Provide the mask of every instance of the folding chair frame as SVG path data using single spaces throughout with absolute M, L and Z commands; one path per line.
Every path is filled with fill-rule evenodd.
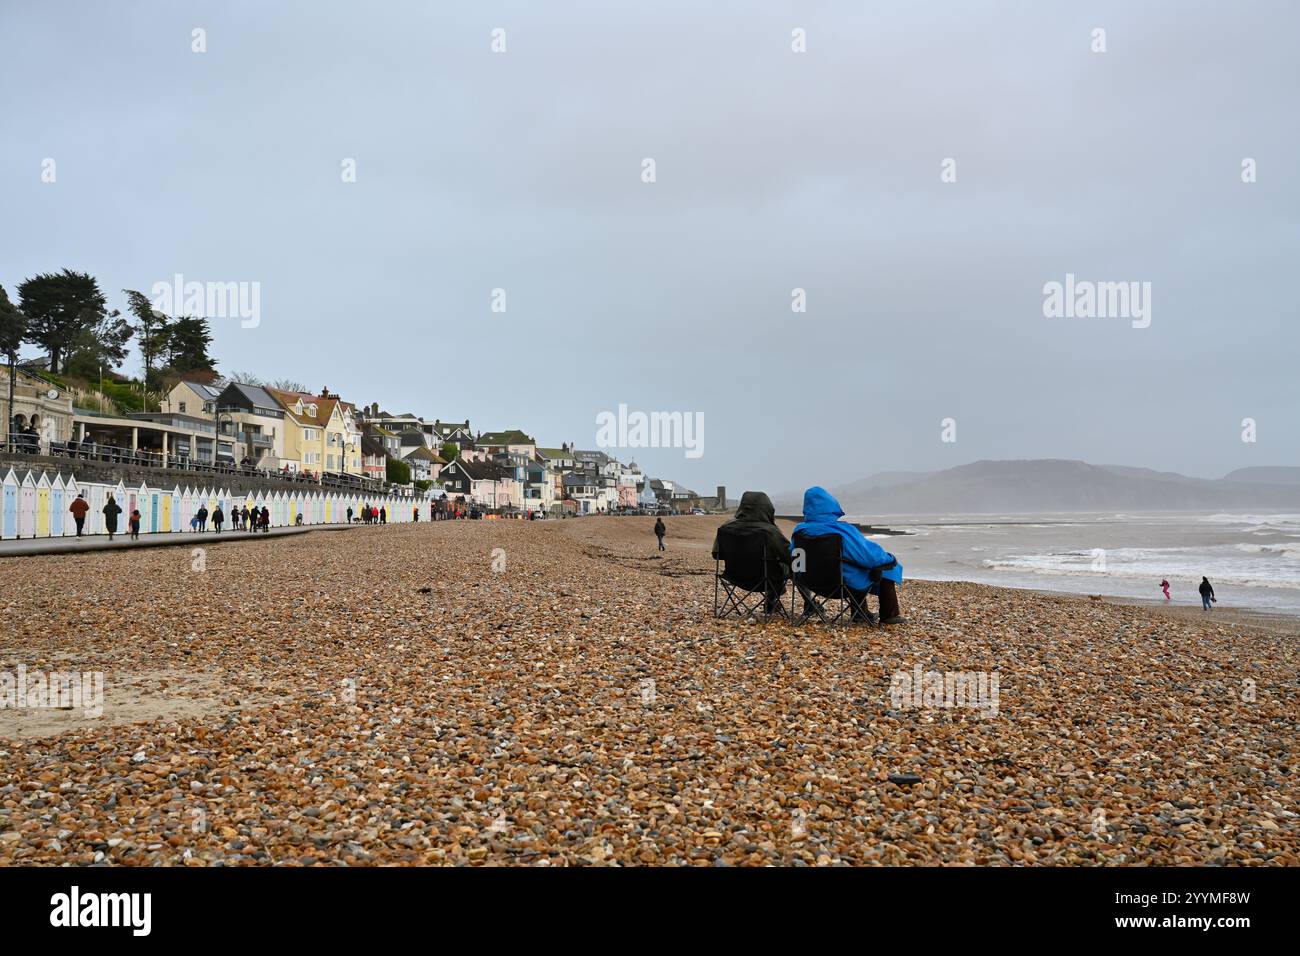
M 778 616 L 792 621 L 794 616 L 794 594 L 792 578 L 782 583 L 777 602 L 778 610 L 769 613 L 766 608 L 768 575 L 769 571 L 766 545 L 764 545 L 762 563 L 764 578 L 759 584 L 759 590 L 747 589 L 726 579 L 723 575 L 724 561 L 715 558 L 715 585 L 713 615 L 715 619 L 725 618 L 734 613 L 740 619 L 767 619 Z M 789 599 L 788 609 L 786 603 L 787 591 Z
M 830 595 L 820 595 L 804 584 L 801 579 L 807 571 L 792 571 L 792 581 L 796 592 L 803 601 L 803 610 L 797 615 L 797 623 L 802 624 L 813 618 L 826 625 L 836 625 L 846 622 L 871 624 L 871 618 L 865 595 L 861 603 L 861 609 L 868 617 L 867 621 L 854 621 L 853 616 L 856 600 L 844 581 L 842 549 L 841 545 L 838 586 Z M 840 602 L 838 608 L 831 614 L 828 605 L 833 601 Z

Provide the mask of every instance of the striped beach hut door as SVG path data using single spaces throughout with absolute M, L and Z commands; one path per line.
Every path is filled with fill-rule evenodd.
M 18 512 L 19 482 L 11 467 L 3 479 L 3 494 L 2 511 L 0 511 L 0 537 L 7 539 L 17 538 L 18 534 Z
M 50 533 L 50 520 L 51 492 L 50 483 L 46 474 L 43 470 L 36 484 L 36 507 L 35 536 L 42 537 L 48 537 Z
M 156 490 L 150 490 L 149 524 L 150 531 L 155 533 L 162 529 L 160 522 L 161 517 L 160 510 L 160 500 L 163 494 Z
M 83 531 L 84 534 L 100 534 L 103 530 L 103 517 L 102 510 L 105 500 L 105 486 L 98 483 L 90 483 L 85 486 L 86 493 L 85 497 L 89 505 L 85 527 Z
M 189 531 L 192 517 L 193 503 L 193 494 L 192 489 L 187 486 L 181 493 L 180 502 L 180 508 L 181 526 L 180 530 L 185 531 Z
M 51 499 L 50 514 L 50 536 L 62 536 L 64 532 L 64 518 L 66 506 L 65 495 L 65 487 L 61 474 L 57 474 L 51 485 L 50 494 Z
M 142 481 L 140 486 L 135 491 L 136 508 L 140 511 L 141 517 L 140 529 L 142 533 L 151 533 L 154 529 L 152 522 L 152 512 L 150 504 L 150 493 L 146 483 Z M 129 521 L 129 511 L 127 517 Z
M 70 475 L 64 486 L 65 516 L 63 523 L 63 534 L 75 536 L 75 522 L 67 510 L 75 500 L 81 490 L 74 475 Z
M 170 493 L 165 496 L 163 504 L 165 515 L 165 526 L 167 531 L 174 532 L 181 530 L 178 526 L 178 518 L 180 510 L 180 503 L 181 491 L 177 484 Z
M 19 486 L 19 493 L 18 506 L 19 512 L 18 519 L 19 537 L 35 537 L 35 527 L 36 490 L 35 483 L 30 472 L 26 472 Z

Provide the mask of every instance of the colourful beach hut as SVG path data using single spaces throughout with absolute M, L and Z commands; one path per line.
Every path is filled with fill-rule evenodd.
M 65 487 L 61 474 L 57 473 L 50 487 L 50 525 L 49 532 L 50 536 L 63 536 L 64 516 L 66 507 L 65 500 Z
M 41 537 L 48 537 L 50 533 L 50 523 L 51 489 L 49 479 L 43 470 L 35 484 L 36 490 L 36 508 L 34 528 L 34 536 Z
M 19 482 L 12 468 L 9 468 L 3 480 L 3 497 L 0 503 L 0 538 L 11 539 L 18 537 L 18 512 Z
M 74 475 L 70 475 L 64 485 L 64 517 L 62 525 L 62 535 L 67 536 L 76 536 L 75 522 L 71 517 L 68 510 L 79 493 L 81 489 Z
M 19 485 L 18 510 L 18 537 L 34 537 L 35 531 L 36 485 L 30 471 L 26 472 Z

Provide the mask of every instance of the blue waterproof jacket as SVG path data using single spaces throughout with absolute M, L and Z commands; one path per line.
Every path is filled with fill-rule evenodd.
M 836 499 L 822 487 L 814 486 L 805 492 L 803 507 L 803 521 L 795 527 L 791 537 L 802 532 L 809 536 L 836 534 L 842 538 L 841 548 L 844 579 L 847 586 L 855 590 L 877 591 L 878 585 L 871 583 L 869 571 L 896 560 L 893 556 L 867 537 L 854 525 L 839 521 L 845 514 Z M 901 563 L 881 573 L 883 577 L 900 584 L 903 580 Z

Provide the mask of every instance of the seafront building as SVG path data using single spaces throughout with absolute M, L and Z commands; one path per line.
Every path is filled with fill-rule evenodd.
M 82 406 L 80 393 L 63 389 L 39 371 L 18 368 L 12 420 L 21 428 L 6 455 L 60 456 L 76 462 L 93 462 L 98 478 L 113 483 L 102 469 L 146 469 L 134 478 L 166 484 L 149 469 L 189 469 L 216 475 L 265 475 L 321 485 L 331 489 L 414 494 L 436 501 L 444 497 L 461 506 L 496 512 L 526 511 L 548 515 L 609 513 L 623 511 L 686 511 L 694 507 L 726 508 L 725 496 L 706 500 L 670 481 L 646 477 L 636 462 L 623 463 L 605 451 L 576 449 L 571 442 L 549 447 L 519 428 L 475 432 L 468 421 L 431 420 L 409 412 L 391 414 L 375 403 L 359 407 L 326 388 L 316 394 L 232 381 L 178 380 L 158 402 L 159 411 L 122 413 Z M 25 461 L 4 461 L 0 467 L 15 467 L 14 495 L 21 500 Z M 197 488 L 220 486 L 220 478 L 181 481 Z M 38 494 L 39 478 L 33 478 L 32 495 Z

